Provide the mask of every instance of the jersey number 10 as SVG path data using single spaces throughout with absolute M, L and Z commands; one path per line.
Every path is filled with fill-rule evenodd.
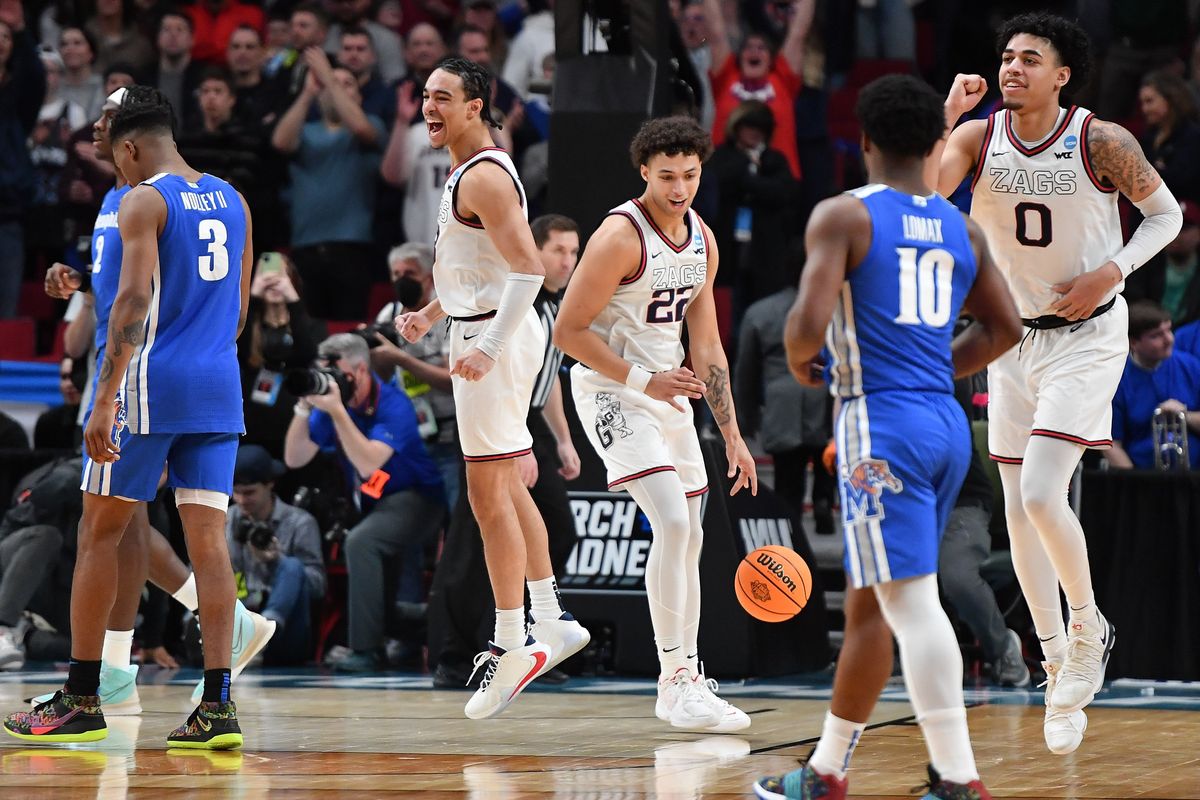
M 198 269 L 200 277 L 206 281 L 218 281 L 226 277 L 229 271 L 229 255 L 226 247 L 227 239 L 227 229 L 223 222 L 217 219 L 204 219 L 199 222 L 198 235 L 201 242 L 207 242 L 207 254 L 198 257 Z
M 896 249 L 899 259 L 899 314 L 894 320 L 897 324 L 908 325 L 924 324 L 933 327 L 943 327 L 951 320 L 952 306 L 954 258 L 949 252 L 938 248 L 927 250 L 918 257 L 918 248 L 904 247 Z

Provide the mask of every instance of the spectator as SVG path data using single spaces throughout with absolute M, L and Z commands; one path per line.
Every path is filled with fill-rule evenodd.
M 265 55 L 262 38 L 257 29 L 244 25 L 235 29 L 230 35 L 226 53 L 226 60 L 233 82 L 237 98 L 236 115 L 245 125 L 257 131 L 264 132 L 272 128 L 277 118 L 279 101 L 272 92 L 273 86 L 264 80 L 262 72 Z M 254 207 L 257 216 L 258 208 Z
M 1186 353 L 1200 359 L 1200 320 L 1183 326 L 1177 330 L 1173 331 L 1175 339 L 1174 347 L 1179 352 Z
M 320 3 L 306 2 L 295 7 L 290 18 L 290 43 L 287 48 L 279 51 L 266 63 L 265 72 L 276 84 L 276 95 L 281 105 L 279 110 L 281 114 L 303 91 L 309 66 L 303 54 L 311 48 L 323 49 L 327 36 L 329 20 Z
M 507 58 L 509 47 L 508 38 L 503 25 L 499 24 L 496 0 L 467 0 L 462 7 L 460 29 L 464 27 L 472 27 L 483 31 L 487 37 L 492 69 L 497 74 L 502 72 Z
M 307 302 L 309 312 L 318 318 L 360 320 L 366 318 L 366 299 L 371 281 L 369 270 L 376 183 L 382 149 L 388 135 L 380 119 L 363 113 L 357 82 L 349 70 L 332 68 L 326 55 L 314 46 L 303 53 L 309 71 L 303 90 L 278 123 L 271 140 L 276 149 L 292 156 L 290 171 L 292 183 L 292 256 L 309 291 Z M 305 122 L 315 100 L 320 106 L 321 122 Z
M 266 35 L 264 43 L 264 66 L 282 52 L 290 48 L 291 42 L 291 28 L 290 15 L 275 5 L 270 13 L 266 27 Z
M 199 0 L 183 8 L 191 21 L 194 35 L 191 56 L 197 62 L 219 65 L 224 63 L 228 45 L 233 31 L 244 25 L 258 31 L 264 30 L 265 15 L 261 7 L 237 0 Z
M 280 455 L 283 441 L 296 399 L 288 390 L 283 378 L 286 370 L 306 368 L 317 355 L 317 344 L 325 335 L 324 325 L 309 318 L 302 301 L 302 283 L 292 262 L 283 254 L 268 252 L 260 255 L 251 285 L 247 320 L 237 344 L 242 381 L 246 427 L 245 442 L 259 444 L 273 455 Z
M 1183 215 L 1183 224 L 1179 234 L 1162 252 L 1127 278 L 1124 294 L 1129 303 L 1147 298 L 1162 306 L 1170 316 L 1174 327 L 1182 326 L 1200 318 L 1200 215 L 1200 204 L 1192 200 L 1179 200 Z
M 159 23 L 157 38 L 159 60 L 149 80 L 149 84 L 160 90 L 169 101 L 174 112 L 176 131 L 183 131 L 185 125 L 190 125 L 198 115 L 195 98 L 204 67 L 191 57 L 194 33 L 192 19 L 182 12 L 171 11 L 164 14 Z
M 711 76 L 715 110 L 712 132 L 714 146 L 720 145 L 726 137 L 729 117 L 741 102 L 753 99 L 765 103 L 772 111 L 776 125 L 769 145 L 784 154 L 794 177 L 800 177 L 794 102 L 802 86 L 802 71 L 805 54 L 805 40 L 811 27 L 816 0 L 793 0 L 786 37 L 777 54 L 773 52 L 772 43 L 766 34 L 752 32 L 744 38 L 736 55 L 731 48 L 729 35 L 717 0 L 705 0 L 705 15 L 709 26 L 712 61 Z
M 859 2 L 857 8 L 857 57 L 864 60 L 877 59 L 899 60 L 916 63 L 916 37 L 914 20 L 910 0 L 872 0 L 872 2 Z
M 115 63 L 129 64 L 139 71 L 148 69 L 155 60 L 155 52 L 149 41 L 132 23 L 132 3 L 127 0 L 96 0 L 94 16 L 83 26 L 96 44 L 96 68 L 102 72 Z
M 420 113 L 419 95 L 414 98 L 411 82 L 405 81 L 396 90 L 397 114 L 381 164 L 380 171 L 383 178 L 389 185 L 405 188 L 402 218 L 405 239 L 416 242 L 434 242 L 438 229 L 438 210 L 445 183 L 451 170 L 451 161 L 448 148 L 434 148 L 430 143 L 425 123 L 421 120 L 408 125 L 405 121 Z
M 375 332 L 371 352 L 372 367 L 382 376 L 394 375 L 396 385 L 403 388 L 413 404 L 426 449 L 437 465 L 443 481 L 449 506 L 453 508 L 458 496 L 461 453 L 457 442 L 455 412 L 449 369 L 449 327 L 435 325 L 427 335 L 414 344 L 398 337 L 397 343 Z M 376 325 L 392 328 L 394 319 L 402 313 L 421 309 L 435 298 L 432 273 L 434 258 L 433 246 L 422 243 L 410 242 L 394 248 L 388 253 L 388 265 L 396 300 L 385 305 L 376 315 Z
M 244 606 L 276 622 L 276 630 L 263 655 L 267 665 L 296 665 L 309 660 L 311 634 L 310 605 L 325 595 L 326 579 L 321 541 L 316 519 L 308 512 L 285 503 L 274 492 L 274 482 L 286 472 L 284 466 L 260 446 L 250 444 L 239 447 L 234 473 L 233 504 L 228 513 L 226 531 L 231 562 Z
M 375 378 L 370 369 L 367 343 L 361 336 L 347 333 L 331 336 L 320 345 L 318 360 L 322 366 L 342 371 L 346 387 L 339 396 L 340 383 L 325 394 L 309 396 L 298 402 L 285 439 L 285 463 L 293 469 L 305 465 L 321 450 L 336 451 L 346 476 L 348 489 L 355 495 L 364 518 L 347 533 L 345 548 L 349 588 L 349 642 L 353 653 L 337 666 L 344 671 L 369 671 L 379 669 L 389 597 L 384 563 L 414 544 L 427 545 L 434 539 L 446 513 L 440 478 L 422 443 L 411 403 L 401 391 Z
M 34 267 L 63 259 L 67 235 L 60 203 L 60 190 L 63 171 L 68 161 L 72 134 L 89 123 L 82 108 L 60 96 L 58 91 L 64 71 L 62 59 L 54 50 L 43 50 L 40 55 L 46 78 L 46 94 L 34 129 L 29 140 L 29 152 L 36 179 L 25 228 L 27 260 Z
M 82 361 L 77 362 L 69 356 L 65 356 L 60 360 L 59 373 L 59 387 L 63 403 L 44 412 L 36 420 L 34 432 L 34 449 L 79 450 L 82 438 L 82 431 L 78 423 L 81 399 L 81 389 L 87 375 L 87 368 Z
M 492 72 L 490 101 L 494 117 L 501 127 L 491 129 L 497 145 L 509 151 L 519 163 L 518 152 L 523 152 L 527 146 L 547 137 L 545 133 L 537 130 L 526 116 L 525 107 L 514 89 L 495 74 L 486 35 L 480 28 L 463 27 L 457 34 L 455 48 L 458 55 L 486 67 Z M 545 110 L 548 117 L 548 105 Z
M 426 82 L 438 62 L 447 54 L 445 41 L 439 30 L 426 22 L 415 26 L 409 31 L 405 53 L 407 67 L 406 80 L 412 81 L 418 98 Z
M 1147 158 L 1156 168 L 1164 181 L 1177 197 L 1193 198 L 1200 197 L 1200 165 L 1196 164 L 1200 152 L 1200 127 L 1198 123 L 1195 100 L 1183 79 L 1167 71 L 1156 71 L 1143 78 L 1139 96 L 1140 109 L 1147 128 L 1140 141 Z
M 80 458 L 50 462 L 24 477 L 18 485 L 17 500 L 0 521 L 0 670 L 19 670 L 25 662 L 24 635 L 27 630 L 22 619 L 44 581 L 53 577 L 57 590 L 49 593 L 57 602 L 59 612 L 66 612 L 61 595 L 69 595 L 76 529 L 82 510 L 81 493 L 77 490 L 81 465 Z M 59 623 L 69 615 L 45 613 L 47 617 Z
M 390 86 L 400 80 L 405 71 L 404 49 L 400 38 L 396 33 L 367 16 L 372 4 L 371 0 L 333 0 L 330 7 L 334 19 L 328 30 L 324 44 L 325 50 L 334 54 L 343 46 L 343 32 L 352 29 L 364 30 L 369 36 L 378 64 L 378 70 L 383 82 Z
M 28 436 L 23 426 L 15 419 L 0 410 L 0 450 L 26 450 L 30 449 Z
M 402 36 L 403 14 L 399 0 L 384 0 L 379 5 L 375 15 L 375 21 L 399 36 Z
M 345 27 L 341 33 L 337 62 L 354 76 L 358 85 L 364 113 L 378 117 L 386 126 L 392 125 L 396 112 L 396 91 L 381 79 L 376 68 L 377 60 L 372 38 L 365 28 L 358 27 Z
M 677 19 L 680 34 L 694 68 L 700 79 L 701 97 L 697 98 L 699 102 L 699 120 L 704 129 L 711 130 L 715 116 L 715 108 L 710 77 L 713 65 L 711 50 L 708 43 L 709 37 L 709 29 L 702 0 L 690 0 L 686 4 L 682 4 Z
M 1130 355 L 1113 401 L 1113 446 L 1103 454 L 1113 468 L 1154 469 L 1153 415 L 1157 409 L 1170 414 L 1185 412 L 1191 469 L 1200 468 L 1200 401 L 1200 360 L 1185 352 L 1175 352 L 1170 316 L 1161 307 L 1150 301 L 1138 301 L 1129 306 Z
M 515 88 L 522 98 L 529 96 L 531 83 L 539 82 L 542 77 L 545 57 L 555 52 L 555 39 L 553 9 L 553 0 L 549 0 L 547 7 L 526 17 L 520 31 L 512 41 L 507 58 L 504 63 L 502 76 L 505 81 Z
M 422 24 L 428 24 L 442 31 L 448 30 L 458 10 L 459 0 L 401 0 L 401 34 L 408 33 L 416 26 Z
M 726 140 L 714 150 L 701 180 L 714 181 L 717 187 L 718 213 L 712 228 L 723 257 L 725 278 L 717 280 L 733 284 L 733 312 L 735 321 L 750 304 L 794 283 L 786 280 L 784 255 L 788 250 L 788 235 L 796 215 L 798 184 L 783 153 L 769 145 L 776 128 L 771 109 L 762 101 L 748 100 L 737 107 L 728 118 Z
M 1177 2 L 1146 2 L 1142 0 L 1109 0 L 1108 5 L 1110 29 L 1110 41 L 1099 78 L 1096 111 L 1098 117 L 1108 120 L 1120 120 L 1132 115 L 1141 77 L 1154 70 L 1176 64 L 1190 29 L 1186 4 Z
M 772 456 L 775 473 L 774 491 L 781 499 L 792 507 L 796 519 L 803 520 L 808 469 L 811 460 L 813 480 L 812 491 L 813 514 L 817 533 L 832 534 L 834 530 L 831 510 L 835 489 L 834 478 L 822 465 L 822 454 L 831 436 L 831 409 L 828 391 L 799 385 L 789 371 L 783 340 L 784 321 L 798 293 L 794 280 L 791 285 L 751 305 L 744 314 L 738 338 L 734 377 L 740 424 L 745 436 L 759 435 L 760 447 Z M 791 273 L 798 275 L 798 257 Z
M 60 95 L 66 100 L 83 108 L 87 118 L 92 121 L 98 116 L 104 97 L 102 92 L 104 81 L 101 75 L 94 68 L 95 50 L 90 34 L 78 27 L 68 27 L 63 29 L 59 43 L 59 52 L 65 69 L 59 90 Z
M 25 258 L 22 220 L 35 190 L 35 177 L 27 143 L 36 123 L 45 91 L 45 75 L 31 36 L 26 31 L 21 3 L 2 2 L 0 6 L 0 319 L 12 318 L 16 312 Z

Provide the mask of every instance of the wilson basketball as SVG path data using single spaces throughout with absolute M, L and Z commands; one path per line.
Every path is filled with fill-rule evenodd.
M 805 561 L 791 549 L 779 546 L 764 546 L 748 554 L 739 564 L 735 578 L 735 591 L 740 604 L 752 617 L 767 622 L 781 622 L 790 619 L 802 610 L 808 601 L 812 587 L 811 571 Z

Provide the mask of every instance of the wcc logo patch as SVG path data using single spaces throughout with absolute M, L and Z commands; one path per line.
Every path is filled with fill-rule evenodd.
M 845 500 L 843 512 L 846 524 L 855 524 L 885 517 L 883 498 L 885 490 L 895 493 L 903 492 L 903 484 L 891 471 L 887 461 L 880 459 L 863 459 L 843 469 L 842 481 Z
M 621 410 L 621 403 L 613 393 L 596 393 L 596 399 L 597 411 L 595 421 L 595 429 L 603 448 L 607 450 L 615 442 L 614 433 L 624 438 L 633 434 Z

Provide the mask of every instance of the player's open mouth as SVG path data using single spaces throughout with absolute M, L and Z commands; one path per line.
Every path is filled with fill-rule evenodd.
M 672 208 L 679 209 L 683 209 L 686 204 L 686 199 L 676 200 L 668 198 L 668 202 Z
M 428 131 L 431 135 L 440 133 L 444 128 L 444 123 L 431 120 L 426 120 Z

